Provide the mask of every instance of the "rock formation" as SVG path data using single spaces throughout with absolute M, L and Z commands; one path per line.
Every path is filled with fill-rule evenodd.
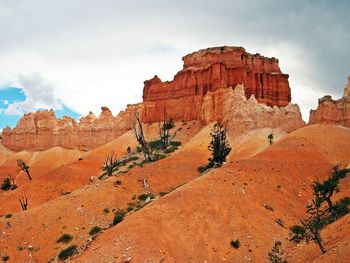
M 245 94 L 248 99 L 253 94 L 259 103 L 263 103 L 269 106 L 287 106 L 291 99 L 291 94 L 288 79 L 288 75 L 282 73 L 279 67 L 277 59 L 264 57 L 258 54 L 254 55 L 249 54 L 241 47 L 219 47 L 204 49 L 193 53 L 183 57 L 184 65 L 182 70 L 175 75 L 173 81 L 168 82 L 163 82 L 156 76 L 150 80 L 144 82 L 143 100 L 147 109 L 147 113 L 144 117 L 144 122 L 150 122 L 161 117 L 164 108 L 172 109 L 174 119 L 183 120 L 197 119 L 199 117 L 203 98 L 208 92 L 213 92 L 223 87 L 230 87 L 234 88 L 237 84 L 243 84 L 245 88 Z M 182 108 L 186 107 L 185 112 Z
M 106 107 L 102 107 L 102 111 L 98 119 L 91 111 L 86 117 L 82 117 L 79 122 L 67 116 L 57 119 L 53 110 L 44 110 L 25 114 L 14 129 L 7 127 L 3 130 L 2 137 L 2 141 L 3 145 L 10 149 L 17 151 L 26 150 L 43 150 L 57 146 L 82 150 L 90 150 L 96 147 L 104 144 L 119 136 L 130 128 L 130 124 L 124 122 L 118 117 L 114 118 L 110 110 Z
M 130 129 L 135 111 L 139 110 L 143 123 L 153 123 L 162 120 L 164 111 L 175 121 L 200 120 L 204 125 L 214 121 L 223 121 L 228 123 L 233 133 L 238 134 L 251 129 L 266 127 L 282 127 L 288 132 L 304 126 L 298 106 L 290 104 L 291 94 L 287 74 L 283 74 L 279 68 L 277 59 L 264 57 L 258 54 L 254 55 L 249 54 L 241 47 L 219 47 L 200 50 L 188 55 L 183 58 L 184 64 L 183 69 L 176 74 L 172 82 L 162 82 L 157 76 L 144 82 L 143 103 L 128 105 L 126 110 L 114 117 L 108 108 L 102 107 L 102 114 L 97 119 L 91 112 L 77 122 L 68 116 L 58 120 L 52 111 L 41 111 L 27 114 L 22 118 L 14 129 L 5 128 L 3 132 L 3 144 L 13 150 L 43 150 L 51 147 L 58 146 L 83 150 L 89 150 L 106 143 Z
M 286 131 L 290 132 L 304 126 L 305 124 L 301 117 L 299 105 L 290 103 L 284 107 L 270 107 L 258 102 L 253 95 L 247 100 L 246 95 L 243 85 L 237 85 L 234 89 L 228 88 L 223 88 L 213 92 L 208 92 L 205 97 L 201 112 L 201 120 L 205 123 L 210 123 L 218 120 L 223 123 L 227 123 L 228 129 L 231 134 L 237 135 L 250 130 L 265 127 L 280 128 Z
M 310 117 L 309 124 L 335 124 L 350 127 L 350 75 L 348 78 L 348 82 L 344 90 L 344 93 L 342 98 L 338 100 L 333 100 L 331 96 L 328 95 L 323 97 L 318 100 L 318 106 L 316 110 L 310 110 Z

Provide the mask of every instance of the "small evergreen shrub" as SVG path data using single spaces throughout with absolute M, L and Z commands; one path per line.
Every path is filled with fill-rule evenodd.
M 138 200 L 142 201 L 146 201 L 148 197 L 151 199 L 155 197 L 151 194 L 141 194 L 138 196 Z
M 240 242 L 237 238 L 236 240 L 231 240 L 230 244 L 231 244 L 232 247 L 238 249 L 240 246 Z
M 102 230 L 103 229 L 98 226 L 94 226 L 94 227 L 90 229 L 89 234 L 92 236 L 97 234 L 102 231 Z
M 172 146 L 178 147 L 181 146 L 182 143 L 178 141 L 171 141 L 170 144 Z
M 121 211 L 118 211 L 115 215 L 113 222 L 113 225 L 116 225 L 123 221 L 124 217 L 125 217 L 125 213 Z
M 298 243 L 302 240 L 306 233 L 306 231 L 305 227 L 298 225 L 293 225 L 290 229 L 292 233 L 292 237 L 291 240 L 297 243 Z
M 6 191 L 10 189 L 11 189 L 12 186 L 10 178 L 6 178 L 6 180 L 5 178 L 1 187 L 1 189 Z
M 60 252 L 58 256 L 59 260 L 65 260 L 72 256 L 73 255 L 77 252 L 77 247 L 76 245 L 72 245 L 68 247 Z
M 61 236 L 57 241 L 57 243 L 62 243 L 66 244 L 70 242 L 73 238 L 73 236 L 69 234 L 62 234 Z
M 175 146 L 172 146 L 164 150 L 165 155 L 166 154 L 169 154 L 177 150 L 179 148 Z
M 197 168 L 197 170 L 199 173 L 203 173 L 208 170 L 209 167 L 206 165 L 202 166 L 201 166 Z
M 115 186 L 119 186 L 123 183 L 119 180 L 116 180 L 114 183 Z
M 162 144 L 162 141 L 160 139 L 156 140 L 150 141 L 149 145 L 151 149 L 152 150 L 161 148 Z

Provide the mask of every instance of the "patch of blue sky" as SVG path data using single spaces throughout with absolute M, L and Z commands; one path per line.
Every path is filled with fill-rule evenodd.
M 5 114 L 4 110 L 6 110 L 11 103 L 23 101 L 27 98 L 26 97 L 22 89 L 14 87 L 0 87 L 0 131 L 7 126 L 15 127 L 17 123 L 22 116 L 23 115 L 11 115 Z M 69 116 L 77 120 L 79 119 L 81 115 L 70 108 L 62 104 L 62 109 L 56 110 L 55 111 L 56 116 L 59 118 L 63 117 L 65 115 Z M 35 110 L 40 110 L 39 108 Z

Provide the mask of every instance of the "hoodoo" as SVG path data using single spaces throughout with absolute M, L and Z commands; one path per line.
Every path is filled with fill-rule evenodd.
M 130 129 L 135 110 L 139 110 L 142 122 L 149 124 L 162 120 L 164 111 L 175 121 L 200 120 L 204 125 L 214 121 L 224 121 L 232 127 L 232 132 L 238 134 L 252 129 L 266 127 L 280 127 L 288 132 L 304 126 L 298 106 L 290 103 L 291 99 L 291 92 L 288 80 L 288 75 L 281 72 L 277 59 L 264 57 L 259 54 L 248 54 L 243 47 L 229 47 L 225 46 L 203 49 L 183 57 L 183 69 L 177 73 L 172 81 L 162 82 L 158 76 L 144 82 L 143 97 L 143 103 L 128 106 L 126 110 L 121 112 L 114 118 L 109 108 L 103 107 L 101 115 L 97 118 L 91 113 L 77 122 L 69 117 L 57 120 L 53 111 L 42 111 L 27 114 L 22 118 L 14 129 L 5 128 L 3 132 L 3 144 L 13 150 L 43 150 L 51 147 L 58 146 L 83 150 L 89 150 L 106 143 Z
M 318 106 L 316 110 L 310 110 L 310 117 L 309 124 L 335 124 L 350 127 L 350 75 L 348 78 L 348 82 L 344 90 L 343 98 L 336 100 L 332 99 L 332 97 L 328 95 L 320 98 L 318 102 Z

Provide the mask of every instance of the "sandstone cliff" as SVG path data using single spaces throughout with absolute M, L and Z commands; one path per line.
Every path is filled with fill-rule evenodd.
M 179 109 L 174 112 L 173 118 L 181 120 L 196 119 L 200 114 L 201 106 L 203 97 L 209 92 L 213 92 L 223 87 L 230 87 L 234 88 L 237 84 L 243 84 L 245 88 L 245 94 L 248 99 L 253 94 L 259 103 L 263 103 L 269 106 L 287 106 L 291 99 L 291 93 L 288 80 L 288 75 L 282 73 L 279 67 L 277 59 L 264 57 L 258 54 L 253 55 L 248 53 L 241 47 L 220 47 L 204 49 L 193 53 L 183 57 L 184 65 L 182 70 L 175 75 L 173 81 L 162 82 L 156 75 L 153 79 L 144 82 L 143 99 L 148 109 L 147 113 L 144 117 L 146 122 L 150 122 L 155 118 L 161 117 L 164 108 Z M 186 106 L 186 111 L 182 111 L 183 106 Z
M 130 124 L 124 122 L 118 118 L 114 118 L 110 110 L 106 107 L 102 107 L 102 111 L 98 119 L 91 111 L 86 117 L 82 117 L 79 122 L 67 116 L 57 119 L 53 110 L 46 110 L 29 113 L 24 115 L 14 129 L 7 127 L 3 130 L 2 136 L 3 140 L 3 145 L 10 149 L 17 151 L 26 150 L 44 150 L 52 147 L 59 146 L 66 148 L 84 150 L 90 150 L 96 147 L 104 144 L 119 136 L 130 128 Z
M 204 125 L 214 121 L 220 121 L 227 122 L 232 132 L 238 134 L 252 129 L 266 127 L 280 127 L 289 132 L 303 126 L 299 107 L 290 103 L 291 95 L 287 74 L 283 74 L 279 68 L 277 59 L 264 57 L 258 54 L 254 55 L 248 54 L 242 47 L 221 47 L 201 50 L 188 55 L 183 58 L 184 64 L 183 69 L 176 74 L 173 81 L 163 82 L 156 76 L 152 79 L 144 82 L 143 103 L 128 105 L 126 110 L 121 112 L 115 118 L 108 108 L 102 107 L 102 113 L 97 119 L 92 112 L 78 122 L 68 116 L 57 120 L 53 111 L 39 111 L 35 113 L 25 114 L 14 129 L 8 127 L 3 130 L 3 144 L 13 150 L 43 150 L 51 147 L 58 146 L 83 150 L 89 150 L 106 143 L 119 136 L 130 128 L 133 120 L 134 112 L 138 109 L 143 123 L 153 123 L 162 120 L 164 111 L 175 121 L 200 120 Z
M 309 124 L 335 124 L 350 127 L 350 75 L 348 78 L 348 82 L 344 90 L 344 94 L 342 98 L 338 100 L 333 100 L 331 96 L 325 96 L 318 101 L 318 106 L 316 110 L 310 110 L 310 117 Z

